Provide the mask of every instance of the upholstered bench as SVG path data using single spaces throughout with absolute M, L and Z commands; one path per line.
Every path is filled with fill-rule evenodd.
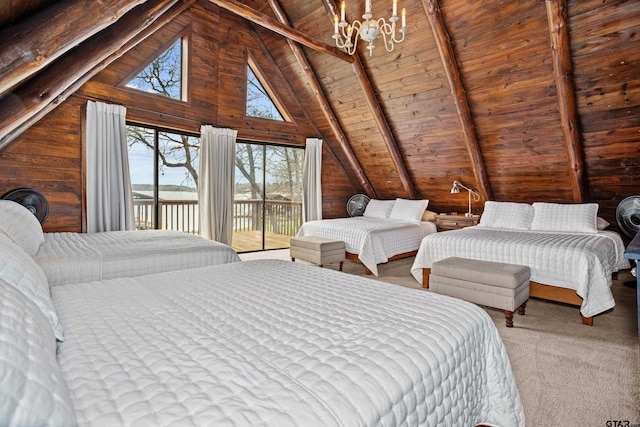
M 517 309 L 519 314 L 524 315 L 526 303 L 529 297 L 530 268 L 526 266 L 452 257 L 433 263 L 429 280 L 429 289 L 433 292 L 458 298 L 481 305 L 505 310 L 506 327 L 513 327 L 513 312 Z
M 340 262 L 339 269 L 341 272 L 345 258 L 345 242 L 317 236 L 298 236 L 290 239 L 290 257 L 295 263 L 295 259 L 301 259 L 312 263 L 317 264 L 321 267 L 325 264 Z

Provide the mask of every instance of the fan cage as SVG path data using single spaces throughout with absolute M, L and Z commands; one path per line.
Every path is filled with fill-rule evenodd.
M 357 194 L 352 196 L 351 196 L 347 203 L 347 212 L 351 217 L 358 216 L 362 216 L 368 203 L 370 199 L 367 195 L 363 194 Z
M 0 198 L 3 200 L 9 200 L 20 204 L 32 213 L 42 225 L 46 220 L 49 213 L 49 206 L 47 200 L 42 193 L 30 188 L 17 188 L 4 193 Z
M 619 227 L 628 237 L 633 237 L 640 232 L 640 196 L 629 196 L 620 202 L 616 210 L 616 219 Z

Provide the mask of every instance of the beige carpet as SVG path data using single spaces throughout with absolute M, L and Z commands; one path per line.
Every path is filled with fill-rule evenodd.
M 529 301 L 525 316 L 514 315 L 514 328 L 505 328 L 503 312 L 487 308 L 503 339 L 509 355 L 525 411 L 528 426 L 598 427 L 613 426 L 640 426 L 640 355 L 638 341 L 635 289 L 625 287 L 622 283 L 633 278 L 626 270 L 613 285 L 616 308 L 595 317 L 593 327 L 582 326 L 577 308 L 534 299 Z M 422 289 L 409 273 L 413 257 L 379 266 L 379 277 L 371 278 L 418 289 Z M 289 259 L 287 250 L 240 254 L 243 260 L 263 258 Z M 347 261 L 344 268 L 346 273 L 364 275 L 362 265 Z M 616 425 L 613 420 L 629 422 Z M 327 266 L 337 270 L 337 265 Z

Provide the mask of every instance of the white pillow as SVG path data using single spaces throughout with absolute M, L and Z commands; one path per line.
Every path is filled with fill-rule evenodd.
M 0 278 L 23 293 L 29 299 L 34 302 L 49 321 L 56 337 L 61 341 L 64 339 L 63 330 L 52 302 L 50 295 L 50 290 L 47 279 L 43 271 L 33 258 L 27 254 L 2 232 L 0 232 Z
M 531 228 L 532 230 L 551 231 L 570 232 L 593 233 L 597 233 L 597 219 L 598 203 L 576 204 L 566 204 L 544 203 L 539 202 L 533 204 L 534 210 L 534 216 Z
M 68 389 L 56 357 L 56 339 L 47 320 L 36 305 L 17 289 L 0 278 L 0 356 L 0 419 L 3 425 L 12 426 L 73 426 L 77 425 Z
M 507 202 L 485 201 L 484 210 L 481 216 L 478 226 L 506 229 L 522 230 L 526 230 L 530 228 L 534 214 L 534 210 L 532 206 L 526 203 Z
M 385 200 L 371 199 L 367 205 L 363 214 L 364 217 L 375 218 L 388 219 L 391 212 L 395 204 L 395 200 Z
M 35 256 L 44 240 L 44 234 L 41 225 L 36 217 L 26 208 L 18 203 L 8 200 L 0 200 L 0 230 L 5 232 L 11 239 L 27 253 L 32 256 Z
M 413 222 L 420 222 L 429 202 L 427 199 L 421 200 L 410 200 L 398 198 L 395 201 L 393 208 L 390 214 L 389 219 Z
M 609 222 L 604 219 L 600 217 L 597 217 L 597 223 L 596 225 L 598 230 L 603 230 L 607 228 L 610 224 Z

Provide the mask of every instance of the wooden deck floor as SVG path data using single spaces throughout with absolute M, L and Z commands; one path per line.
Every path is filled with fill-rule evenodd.
M 234 232 L 232 242 L 232 246 L 235 251 L 239 253 L 246 252 L 263 250 L 262 245 L 262 231 L 247 231 L 245 232 Z M 289 243 L 291 236 L 273 233 L 266 233 L 265 238 L 265 249 L 282 249 L 289 248 Z

